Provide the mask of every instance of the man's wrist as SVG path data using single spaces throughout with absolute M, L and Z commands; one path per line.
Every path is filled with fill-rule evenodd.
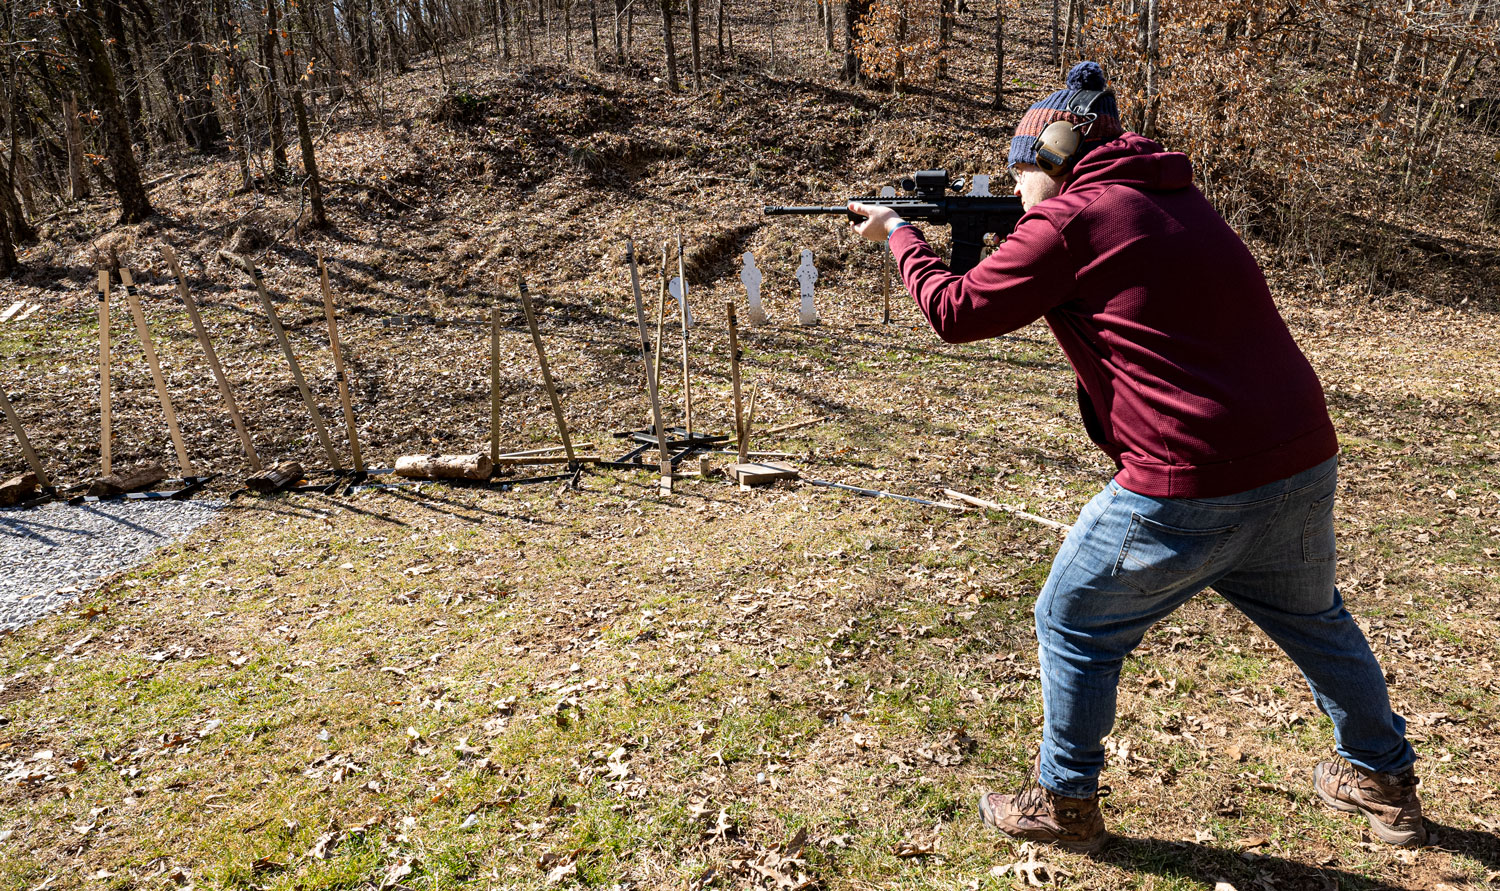
M 896 232 L 899 228 L 911 226 L 912 224 L 908 221 L 904 220 L 900 220 L 888 230 L 887 235 L 888 238 Z

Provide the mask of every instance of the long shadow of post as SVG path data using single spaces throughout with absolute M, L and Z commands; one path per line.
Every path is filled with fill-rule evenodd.
M 1225 881 L 1239 888 L 1258 887 L 1257 882 L 1264 877 L 1277 889 L 1337 889 L 1341 891 L 1404 891 L 1429 886 L 1422 879 L 1411 885 L 1401 885 L 1331 866 L 1318 866 L 1274 856 L 1255 856 L 1249 860 L 1241 851 L 1189 842 L 1115 836 L 1095 859 L 1133 872 L 1147 872 L 1167 878 L 1186 878 L 1210 887 Z M 1500 837 L 1492 833 L 1460 829 L 1428 821 L 1429 849 L 1467 856 L 1481 862 L 1488 871 L 1500 870 Z

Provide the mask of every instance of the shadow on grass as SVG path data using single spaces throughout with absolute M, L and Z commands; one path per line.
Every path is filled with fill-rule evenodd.
M 1388 880 L 1360 874 L 1333 866 L 1318 866 L 1274 856 L 1256 856 L 1249 861 L 1242 851 L 1183 841 L 1113 836 L 1096 860 L 1133 872 L 1154 874 L 1166 878 L 1187 879 L 1211 888 L 1222 881 L 1240 888 L 1252 887 L 1264 879 L 1279 889 L 1335 889 L 1339 891 L 1407 891 L 1415 887 L 1426 887 L 1420 879 L 1413 879 L 1419 884 L 1393 884 Z M 1428 849 L 1463 855 L 1479 862 L 1489 871 L 1500 869 L 1500 837 L 1493 833 L 1460 829 L 1428 821 L 1429 843 Z

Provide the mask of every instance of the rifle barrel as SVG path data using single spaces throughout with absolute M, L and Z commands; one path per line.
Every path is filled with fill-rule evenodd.
M 858 216 L 851 213 L 846 204 L 836 206 L 764 206 L 764 213 L 768 215 L 847 215 L 853 217 Z

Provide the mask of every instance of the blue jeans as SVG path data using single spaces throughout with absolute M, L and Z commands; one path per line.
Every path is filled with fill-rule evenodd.
M 1252 620 L 1300 667 L 1320 708 L 1333 720 L 1337 752 L 1356 766 L 1373 771 L 1400 771 L 1416 760 L 1405 737 L 1405 721 L 1391 711 L 1384 674 L 1335 587 L 1336 558 L 1333 519 L 1337 458 L 1332 459 L 1292 477 L 1235 495 L 1203 499 L 1155 498 L 1133 493 L 1113 481 L 1084 508 L 1058 554 L 1035 608 L 1045 715 L 1038 779 L 1050 792 L 1070 797 L 1092 798 L 1106 757 L 1102 742 L 1115 721 L 1117 685 L 1122 664 L 1151 627 L 1209 585 Z

